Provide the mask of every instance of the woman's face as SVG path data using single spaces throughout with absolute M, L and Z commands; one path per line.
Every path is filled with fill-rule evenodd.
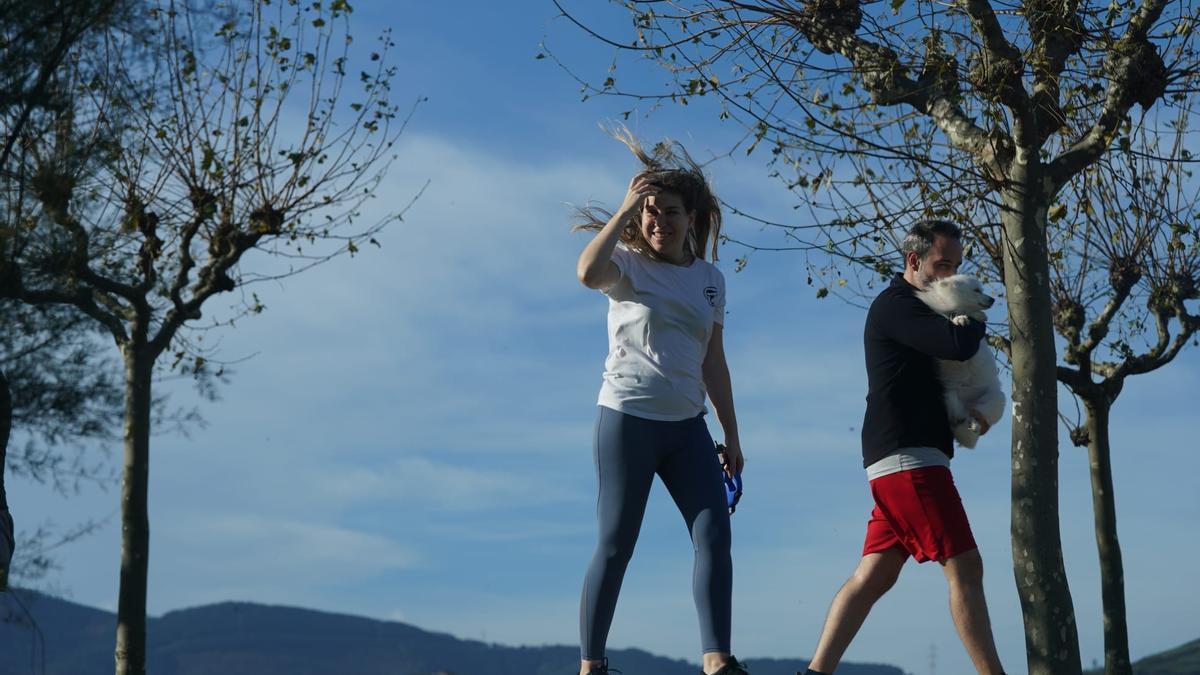
M 646 197 L 641 214 L 641 233 L 652 249 L 666 260 L 679 263 L 684 262 L 684 250 L 688 235 L 694 220 L 694 213 L 687 212 L 681 197 L 677 194 L 665 192 Z

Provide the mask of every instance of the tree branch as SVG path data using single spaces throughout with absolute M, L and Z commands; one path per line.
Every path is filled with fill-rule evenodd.
M 216 198 L 207 190 L 198 184 L 190 187 L 189 197 L 194 213 L 190 221 L 184 226 L 178 248 L 180 259 L 179 267 L 170 290 L 170 296 L 176 311 L 181 313 L 184 320 L 199 319 L 198 313 L 194 316 L 188 314 L 182 294 L 190 280 L 190 272 L 195 266 L 195 260 L 190 249 L 197 234 L 202 226 L 216 210 Z
M 1080 370 L 1071 368 L 1067 366 L 1059 365 L 1056 368 L 1056 377 L 1059 382 L 1067 386 L 1075 395 L 1085 396 L 1087 392 L 1096 386 L 1094 382 Z
M 1113 294 L 1102 310 L 1093 321 L 1089 324 L 1086 339 L 1068 348 L 1068 356 L 1080 362 L 1090 361 L 1095 350 L 1108 335 L 1112 321 L 1130 294 L 1133 287 L 1140 277 L 1140 273 L 1135 277 L 1125 277 L 1125 270 L 1120 269 L 1117 261 L 1112 261 L 1113 268 L 1110 273 L 1110 278 L 1113 288 Z
M 1151 372 L 1171 362 L 1178 354 L 1200 327 L 1200 317 L 1191 316 L 1180 305 L 1175 314 L 1180 323 L 1180 328 L 1173 341 L 1171 341 L 1169 322 L 1172 316 L 1171 312 L 1164 310 L 1155 311 L 1158 339 L 1157 343 L 1148 352 L 1125 360 L 1106 374 L 1109 379 L 1118 380 L 1128 376 Z
M 795 27 L 816 49 L 827 54 L 837 53 L 848 59 L 860 75 L 864 86 L 878 105 L 906 104 L 929 116 L 956 147 L 971 154 L 990 176 L 998 178 L 1011 155 L 1003 140 L 990 134 L 969 118 L 949 92 L 935 82 L 914 80 L 908 76 L 895 51 L 856 36 L 863 16 L 859 0 L 809 0 L 801 11 L 777 9 L 783 19 Z
M 201 269 L 190 300 L 179 302 L 167 313 L 162 324 L 150 344 L 152 352 L 155 356 L 165 350 L 183 323 L 200 318 L 202 304 L 216 294 L 233 290 L 238 285 L 228 274 L 245 252 L 255 247 L 263 236 L 280 234 L 285 215 L 269 206 L 263 206 L 251 213 L 249 226 L 244 230 L 229 222 L 222 222 L 212 236 L 209 243 L 210 261 Z M 182 300 L 182 292 L 174 294 L 173 299 Z
M 72 305 L 107 328 L 119 345 L 125 343 L 128 339 L 124 325 L 117 315 L 107 312 L 96 303 L 93 295 L 83 288 L 78 288 L 73 291 L 57 289 L 50 290 L 44 289 L 32 290 L 24 288 L 18 270 L 11 270 L 4 286 L 0 291 L 3 297 L 9 298 L 33 305 L 42 304 L 59 304 Z
M 1095 124 L 1048 166 L 1048 175 L 1054 182 L 1054 192 L 1081 170 L 1095 162 L 1111 145 L 1122 121 L 1135 102 L 1147 109 L 1163 95 L 1167 84 L 1165 64 L 1157 49 L 1148 39 L 1148 31 L 1161 14 L 1169 0 L 1144 0 L 1131 18 L 1125 34 L 1113 44 L 1104 63 L 1104 69 L 1109 75 L 1110 81 L 1101 113 Z
M 75 188 L 74 178 L 43 166 L 33 181 L 34 192 L 52 222 L 62 228 L 71 236 L 74 248 L 64 261 L 61 269 L 53 270 L 56 274 L 72 276 L 93 286 L 100 291 L 117 295 L 136 305 L 146 300 L 133 286 L 115 281 L 94 272 L 89 265 L 89 237 L 83 226 L 70 212 L 69 204 Z
M 966 0 L 964 5 L 973 27 L 983 42 L 979 63 L 972 69 L 971 76 L 977 92 L 995 92 L 996 99 L 1010 109 L 1014 120 L 1014 139 L 1018 147 L 1032 149 L 1037 147 L 1037 124 L 1022 80 L 1024 67 L 1020 52 L 1007 39 L 988 0 Z
M 1028 0 L 1023 5 L 1023 11 L 1030 26 L 1034 47 L 1031 64 L 1034 78 L 1032 99 L 1037 117 L 1038 136 L 1039 146 L 1067 123 L 1060 104 L 1060 89 L 1059 80 L 1067 61 L 1081 50 L 1085 28 L 1078 14 L 1078 0 Z
M 34 27 L 39 31 L 49 31 L 52 24 L 62 23 L 55 45 L 45 53 L 45 58 L 40 62 L 37 80 L 32 89 L 24 94 L 20 112 L 8 132 L 4 147 L 0 154 L 0 169 L 6 166 L 14 145 L 21 134 L 35 107 L 31 99 L 35 99 L 44 92 L 69 51 L 86 32 L 100 23 L 114 8 L 117 2 L 109 0 L 94 7 L 94 11 L 89 15 L 85 14 L 73 30 L 68 18 L 80 18 L 79 6 L 72 7 L 70 12 L 65 6 L 60 6 L 47 15 L 42 25 Z

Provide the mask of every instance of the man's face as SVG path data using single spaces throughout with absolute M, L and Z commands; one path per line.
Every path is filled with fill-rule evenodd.
M 936 234 L 931 247 L 924 257 L 919 258 L 914 254 L 910 254 L 910 265 L 916 264 L 915 276 L 919 287 L 923 288 L 932 281 L 948 277 L 956 274 L 962 262 L 963 250 L 961 242 L 957 239 Z

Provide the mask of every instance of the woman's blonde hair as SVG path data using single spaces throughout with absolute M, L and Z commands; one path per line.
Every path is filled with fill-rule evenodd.
M 678 142 L 668 139 L 657 143 L 648 154 L 634 135 L 625 127 L 619 126 L 609 130 L 610 134 L 626 145 L 643 165 L 643 172 L 661 192 L 679 195 L 685 210 L 695 216 L 683 250 L 703 260 L 711 239 L 711 260 L 716 261 L 721 224 L 720 202 L 713 193 L 701 168 Z M 633 216 L 624 224 L 620 238 L 629 248 L 655 258 L 660 258 L 641 234 L 640 212 Z M 572 230 L 601 230 L 612 217 L 612 213 L 602 208 L 590 205 L 576 209 L 577 223 Z

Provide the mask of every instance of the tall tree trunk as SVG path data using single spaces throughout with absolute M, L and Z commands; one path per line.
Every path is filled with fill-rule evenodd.
M 146 659 L 146 608 L 149 542 L 148 497 L 148 477 L 152 372 L 154 359 L 145 339 L 144 330 L 123 347 L 126 381 L 126 402 L 124 436 L 125 449 L 122 494 L 122 541 L 117 634 L 115 653 L 116 675 L 144 675 Z
M 1111 406 L 1115 397 L 1099 391 L 1095 396 L 1084 397 L 1094 515 L 1095 533 L 1099 557 L 1102 593 L 1106 675 L 1133 675 L 1129 655 L 1122 557 L 1116 528 L 1115 498 L 1112 479 L 1109 428 Z
M 3 372 L 0 370 L 0 490 L 3 490 L 3 462 L 6 456 L 7 445 L 11 429 L 12 419 L 12 402 L 10 386 Z
M 12 401 L 10 388 L 4 373 L 0 370 L 0 510 L 7 510 L 5 486 L 6 454 L 12 420 Z M 9 569 L 7 561 L 0 560 L 0 591 L 7 591 L 8 585 Z M 7 527 L 3 523 L 0 527 Z M 1 532 L 0 536 L 5 536 Z
M 1004 264 L 1011 339 L 1012 381 L 1012 478 L 1011 528 L 1014 571 L 1024 622 L 1029 675 L 1078 675 L 1082 669 L 1074 610 L 1063 561 L 1059 526 L 1056 356 L 1050 304 L 1050 280 L 1045 225 L 1049 196 L 1042 189 L 1036 150 L 1011 164 L 1010 185 L 1003 190 Z

